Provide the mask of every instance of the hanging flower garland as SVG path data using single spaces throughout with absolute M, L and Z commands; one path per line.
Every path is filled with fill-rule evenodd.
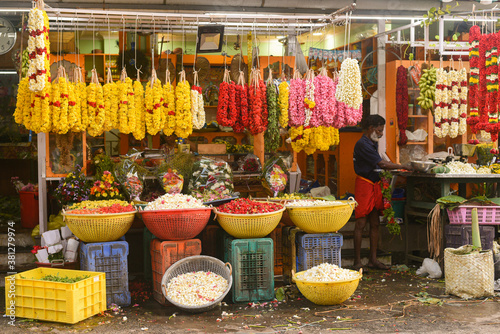
M 479 121 L 475 128 L 481 131 L 482 136 L 488 122 L 489 113 L 487 109 L 487 73 L 486 64 L 487 52 L 489 52 L 490 48 L 487 35 L 481 35 L 479 38 L 479 103 Z
M 163 103 L 163 89 L 160 80 L 156 77 L 156 72 L 153 68 L 151 79 L 149 83 L 147 84 L 145 92 L 145 110 L 146 128 L 147 132 L 151 135 L 156 135 L 164 126 L 166 121 Z
M 486 87 L 487 93 L 485 101 L 486 105 L 485 110 L 488 114 L 488 119 L 487 123 L 483 125 L 484 130 L 490 133 L 492 142 L 498 140 L 498 109 L 497 111 L 498 103 L 498 91 L 499 87 L 498 68 L 498 57 L 497 38 L 497 34 L 493 33 L 486 36 L 485 41 L 488 43 L 486 47 L 486 61 L 485 65 L 486 77 Z
M 233 126 L 233 131 L 236 133 L 242 133 L 248 125 L 249 118 L 248 109 L 248 86 L 245 81 L 244 76 L 244 72 L 240 71 L 237 84 L 235 87 L 235 121 Z
M 357 59 L 346 58 L 342 63 L 340 72 L 338 85 L 336 89 L 336 99 L 340 102 L 344 102 L 349 107 L 354 108 L 351 110 L 358 111 L 363 101 L 361 86 L 361 75 Z M 361 115 L 352 115 L 353 118 L 357 119 L 358 123 L 361 119 Z
M 290 132 L 290 140 L 292 148 L 295 152 L 299 152 L 305 149 L 309 143 L 311 132 L 311 128 L 309 127 L 305 127 L 302 125 L 296 127 L 294 126 L 290 127 L 289 134 Z
M 86 131 L 89 122 L 88 115 L 87 92 L 86 85 L 84 81 L 82 76 L 81 69 L 78 69 L 79 74 L 76 85 L 75 94 L 76 101 L 76 106 L 80 106 L 81 114 L 80 112 L 81 117 L 81 121 L 75 125 L 75 129 L 72 131 L 75 132 Z
M 68 121 L 69 131 L 73 132 L 73 130 L 74 129 L 80 118 L 80 122 L 81 122 L 81 118 L 80 109 L 77 109 L 76 106 L 75 86 L 73 82 L 68 82 Z
M 280 144 L 279 120 L 278 111 L 278 105 L 276 88 L 273 82 L 272 76 L 272 72 L 270 69 L 269 75 L 266 94 L 267 98 L 268 116 L 268 126 L 264 136 L 265 147 L 265 151 L 270 152 L 275 152 L 279 148 Z
M 478 131 L 476 127 L 479 122 L 479 78 L 480 74 L 479 63 L 480 62 L 479 55 L 479 41 L 481 34 L 480 26 L 475 25 L 471 27 L 469 34 L 469 41 L 470 45 L 469 54 L 470 76 L 469 81 L 469 105 L 470 109 L 469 116 L 467 119 L 467 123 L 470 127 L 473 137 L 470 141 L 471 144 L 479 143 L 475 137 L 475 135 Z
M 190 86 L 186 79 L 184 71 L 181 71 L 179 81 L 176 87 L 176 128 L 175 132 L 177 136 L 183 138 L 187 138 L 192 132 L 192 120 L 191 107 L 190 90 Z
M 289 85 L 286 81 L 282 81 L 278 87 L 279 91 L 279 97 L 278 101 L 279 109 L 279 123 L 282 128 L 286 128 L 288 125 L 288 117 L 289 95 Z
M 103 133 L 104 129 L 105 117 L 104 105 L 103 88 L 99 81 L 97 71 L 93 68 L 91 82 L 87 88 L 87 99 L 89 122 L 87 130 L 89 135 L 95 137 L 99 136 Z
M 60 111 L 60 126 L 58 134 L 64 134 L 69 131 L 71 126 L 69 122 L 69 91 L 68 84 L 67 80 L 65 76 L 65 71 L 62 67 L 63 74 L 58 78 L 58 82 L 60 94 L 60 100 L 61 104 Z
M 19 82 L 18 89 L 16 101 L 16 107 L 14 113 L 14 119 L 17 124 L 22 125 L 24 124 L 24 112 L 26 108 L 30 109 L 29 108 L 31 92 L 29 90 L 29 77 L 25 77 Z
M 107 74 L 107 80 L 106 84 L 104 84 L 103 88 L 103 92 L 105 115 L 105 122 L 103 127 L 105 131 L 111 131 L 114 127 L 115 121 L 113 121 L 117 118 L 118 110 L 117 87 L 112 79 L 111 68 L 108 67 Z
M 458 135 L 463 135 L 467 133 L 467 98 L 468 94 L 467 77 L 467 72 L 465 68 L 462 68 L 459 72 L 459 97 L 460 101 L 459 108 L 459 126 Z
M 132 131 L 133 136 L 137 140 L 141 140 L 145 138 L 146 130 L 146 122 L 145 118 L 146 118 L 145 112 L 144 101 L 144 88 L 140 80 L 140 73 L 138 73 L 137 77 L 133 84 L 134 95 L 135 111 L 136 116 L 135 118 L 136 122 L 135 127 Z
M 443 68 L 436 69 L 436 83 L 435 98 L 434 121 L 434 134 L 439 138 L 445 137 L 448 133 L 447 128 L 442 124 L 447 123 L 446 119 L 448 114 L 447 104 L 448 96 L 448 75 Z
M 396 94 L 396 111 L 398 123 L 399 135 L 398 145 L 404 145 L 409 141 L 406 135 L 406 131 L 408 120 L 408 92 L 407 69 L 402 65 L 397 68 Z
M 313 112 L 312 111 L 316 105 L 314 93 L 315 89 L 314 84 L 314 70 L 310 69 L 306 72 L 305 85 L 304 109 L 305 113 L 304 126 L 309 126 Z
M 170 73 L 167 68 L 166 73 L 166 79 L 167 81 L 163 87 L 164 108 L 166 116 L 166 121 L 163 130 L 164 135 L 168 136 L 172 135 L 175 130 L 176 126 L 176 117 L 175 94 L 175 90 L 170 81 Z
M 345 103 L 341 102 L 336 99 L 336 91 L 338 87 L 339 78 L 337 76 L 334 81 L 334 86 L 333 88 L 334 90 L 332 102 L 335 106 L 336 113 L 336 117 L 333 120 L 333 126 L 338 129 L 339 129 L 347 125 L 346 117 L 345 112 L 346 114 L 346 107 Z
M 225 68 L 223 80 L 219 87 L 219 98 L 216 118 L 219 125 L 227 127 L 233 127 L 237 119 L 237 115 L 238 113 L 236 105 L 236 85 L 230 79 L 229 71 Z
M 458 80 L 459 78 L 458 71 L 454 70 L 450 70 L 449 75 L 449 81 L 451 89 L 449 93 L 450 96 L 449 101 L 450 101 L 449 118 L 450 123 L 449 134 L 450 138 L 456 138 L 459 133 L 459 126 L 460 122 L 459 115 L 459 108 L 460 100 L 459 89 L 460 89 Z
M 123 134 L 130 134 L 132 130 L 129 125 L 129 121 L 130 111 L 135 108 L 133 96 L 133 84 L 131 79 L 127 75 L 126 69 L 124 68 L 121 73 L 120 81 L 117 83 L 118 99 L 119 101 L 118 106 L 118 130 Z
M 52 89 L 50 99 L 50 111 L 52 118 L 52 124 L 50 132 L 57 133 L 61 127 L 60 120 L 60 112 L 61 108 L 60 95 L 60 87 L 57 82 L 52 85 Z M 35 111 L 40 110 L 41 106 L 37 106 L 37 101 L 35 101 Z M 39 98 L 39 94 L 38 95 Z
M 333 125 L 336 114 L 335 92 L 334 81 L 329 77 L 325 68 L 323 68 L 319 75 L 314 78 L 315 94 L 315 99 L 316 105 L 312 112 L 311 125 L 316 126 L 324 125 L 328 127 Z
M 290 82 L 289 95 L 289 110 L 288 114 L 289 118 L 289 126 L 293 126 L 296 127 L 304 124 L 306 115 L 305 114 L 305 105 L 304 101 L 306 88 L 305 81 L 300 78 L 300 74 L 296 69 L 294 72 L 293 78 Z
M 265 131 L 267 127 L 268 121 L 267 103 L 266 92 L 266 85 L 260 77 L 260 71 L 254 68 L 252 71 L 248 97 L 249 103 L 249 107 L 248 128 L 251 134 L 255 135 Z
M 50 49 L 48 41 L 49 27 L 48 22 L 48 18 L 45 11 L 35 7 L 30 10 L 28 18 L 28 29 L 29 33 L 28 46 L 27 48 L 30 60 L 27 75 L 29 79 L 29 89 L 34 92 L 41 92 L 43 89 L 47 80 L 50 80 L 50 66 L 49 61 L 50 53 Z
M 194 83 L 191 89 L 191 108 L 192 116 L 193 128 L 198 130 L 204 127 L 205 123 L 205 114 L 203 97 L 202 90 L 199 83 L 198 78 L 198 72 L 194 70 Z M 233 93 L 232 100 L 230 103 L 234 103 L 234 83 L 232 88 Z

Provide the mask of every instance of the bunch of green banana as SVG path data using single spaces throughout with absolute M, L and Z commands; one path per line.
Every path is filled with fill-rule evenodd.
M 421 76 L 419 81 L 420 95 L 417 99 L 419 105 L 424 109 L 432 109 L 435 98 L 436 80 L 436 67 L 432 67 L 429 69 L 423 69 L 423 73 Z

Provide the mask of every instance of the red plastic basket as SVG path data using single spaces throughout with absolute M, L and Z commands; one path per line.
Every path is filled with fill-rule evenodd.
M 151 233 L 161 240 L 185 240 L 195 238 L 205 227 L 209 220 L 212 208 L 209 207 L 205 208 L 182 209 L 162 210 L 148 210 L 140 211 L 143 219 L 144 223 Z
M 472 208 L 477 208 L 478 214 L 478 218 L 479 224 L 490 225 L 500 225 L 500 206 L 480 206 L 464 205 L 452 210 L 447 209 L 450 224 L 471 224 L 472 220 L 471 215 Z

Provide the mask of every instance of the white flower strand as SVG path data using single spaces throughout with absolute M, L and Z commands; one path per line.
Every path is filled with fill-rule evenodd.
M 435 101 L 435 105 L 436 105 L 434 113 L 435 122 L 434 133 L 438 138 L 444 138 L 448 133 L 449 127 L 447 122 L 443 120 L 448 118 L 448 109 L 446 106 L 448 102 L 448 74 L 444 69 L 440 68 L 436 72 L 436 80 Z M 445 106 L 441 106 L 442 103 Z
M 459 131 L 459 98 L 460 100 L 459 91 L 459 86 L 458 77 L 459 79 L 458 71 L 452 69 L 449 73 L 449 85 L 451 85 L 451 90 L 449 93 L 449 103 L 451 104 L 451 108 L 449 111 L 449 115 L 448 117 L 450 121 L 450 125 L 449 134 L 450 138 L 457 138 Z
M 299 278 L 300 280 L 309 281 L 330 282 L 350 280 L 355 279 L 359 277 L 359 273 L 357 271 L 345 269 L 341 268 L 336 265 L 328 263 L 323 263 L 308 270 L 301 274 Z
M 289 207 L 301 206 L 299 207 L 319 206 L 341 205 L 342 205 L 346 204 L 345 203 L 338 201 L 315 200 L 312 201 L 310 200 L 296 200 L 285 203 L 285 206 Z
M 191 93 L 191 106 L 192 118 L 193 128 L 198 130 L 202 128 L 205 124 L 206 118 L 204 107 L 203 95 L 199 93 L 200 92 L 192 88 Z
M 201 306 L 214 301 L 220 297 L 228 287 L 228 281 L 220 275 L 210 272 L 199 271 L 197 272 L 192 272 L 180 275 L 170 280 L 167 285 L 167 294 L 169 298 L 178 303 L 187 306 Z
M 29 36 L 28 43 L 28 53 L 36 56 L 32 59 L 30 59 L 28 69 L 27 76 L 30 77 L 35 76 L 29 79 L 29 89 L 34 92 L 42 91 L 45 86 L 45 82 L 47 77 L 45 73 L 41 74 L 37 74 L 39 70 L 44 70 L 45 66 L 45 58 L 47 55 L 46 51 L 38 53 L 37 50 L 45 50 L 45 40 L 46 34 L 44 33 L 37 36 Z M 32 8 L 29 13 L 28 22 L 28 29 L 29 33 L 38 31 L 39 32 L 43 31 L 44 27 L 44 20 L 43 11 L 36 8 Z
M 361 85 L 361 75 L 357 59 L 346 58 L 342 63 L 339 78 L 338 84 L 336 90 L 336 99 L 341 102 L 344 102 L 346 105 L 358 110 L 363 101 Z
M 313 79 L 306 79 L 306 86 L 305 95 L 304 99 L 308 99 L 309 101 L 313 102 L 315 101 L 314 97 L 314 93 L 315 87 L 313 81 Z M 305 108 L 305 117 L 304 126 L 309 126 L 310 121 L 312 116 L 312 111 L 307 105 Z
M 462 68 L 459 72 L 460 94 L 459 93 L 460 101 L 460 108 L 459 106 L 460 119 L 458 133 L 458 135 L 462 135 L 466 134 L 467 130 L 467 108 L 468 88 L 468 84 L 462 85 L 462 82 L 467 83 L 467 72 L 465 68 Z
M 203 205 L 203 202 L 189 195 L 179 194 L 166 194 L 149 203 L 144 209 L 145 211 L 152 210 L 162 210 L 175 209 L 198 208 L 203 208 L 207 207 Z

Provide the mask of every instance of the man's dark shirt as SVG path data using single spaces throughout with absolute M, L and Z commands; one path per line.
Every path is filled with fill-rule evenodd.
M 377 182 L 380 180 L 379 173 L 374 170 L 379 168 L 378 164 L 382 159 L 378 152 L 378 143 L 374 142 L 365 135 L 363 135 L 358 141 L 355 145 L 353 155 L 354 169 L 356 174 L 367 179 L 371 180 L 373 182 Z

